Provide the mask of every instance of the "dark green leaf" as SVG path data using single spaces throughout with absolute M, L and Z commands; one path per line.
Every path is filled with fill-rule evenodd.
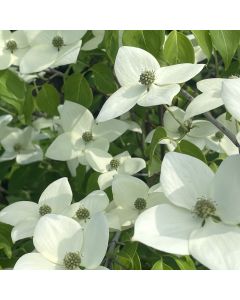
M 202 152 L 197 146 L 186 140 L 182 140 L 178 145 L 176 149 L 174 150 L 177 152 L 185 154 L 190 155 L 199 159 L 206 163 L 206 159 L 204 154 Z
M 58 114 L 57 108 L 60 103 L 60 97 L 58 92 L 54 87 L 54 86 L 47 83 L 45 83 L 42 87 L 40 91 L 37 95 L 36 97 L 36 101 L 37 105 L 41 111 L 47 113 L 48 116 L 54 116 Z
M 67 78 L 64 84 L 64 95 L 66 100 L 69 100 L 80 104 L 88 108 L 89 107 L 91 106 L 93 100 L 93 96 L 92 91 L 86 79 L 79 73 L 74 73 Z
M 9 259 L 12 257 L 12 248 L 11 250 L 13 243 L 12 244 L 11 234 L 12 226 L 11 226 L 7 224 L 3 223 L 0 222 L 0 250 L 2 250 Z
M 116 91 L 117 87 L 117 85 L 114 78 L 112 70 L 105 64 L 101 63 L 97 63 L 99 64 L 95 64 L 92 68 L 94 78 L 94 82 L 96 86 L 99 91 L 105 94 L 111 94 Z

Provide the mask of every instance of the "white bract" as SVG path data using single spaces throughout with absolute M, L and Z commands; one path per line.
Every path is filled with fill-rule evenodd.
M 23 255 L 16 263 L 14 269 L 17 270 L 61 270 L 65 269 L 70 270 L 78 270 L 82 268 L 91 269 L 98 269 L 106 253 L 108 244 L 109 232 L 106 220 L 103 215 L 99 215 L 90 221 L 84 230 L 79 223 L 72 219 L 67 217 L 53 214 L 50 214 L 41 218 L 36 227 L 34 234 L 33 242 L 35 247 L 38 252 Z
M 183 139 L 189 141 L 197 146 L 202 150 L 206 144 L 206 137 L 211 135 L 217 131 L 216 127 L 209 122 L 205 120 L 190 120 L 184 121 L 185 112 L 181 109 L 175 106 L 173 106 L 168 108 L 170 109 L 164 113 L 163 122 L 164 128 L 166 131 L 168 139 L 164 139 L 159 142 L 161 144 L 167 144 L 170 151 L 173 151 L 176 147 L 178 142 Z M 149 134 L 146 139 L 146 143 L 151 143 L 152 138 L 155 131 L 156 130 L 152 130 Z
M 1 30 L 0 33 L 0 70 L 6 69 L 12 65 L 14 65 L 18 66 L 22 58 L 26 52 L 29 48 L 29 43 L 24 31 L 19 30 L 19 31 L 12 32 L 7 30 Z
M 105 192 L 98 190 L 94 191 L 80 201 L 75 203 L 70 206 L 69 213 L 68 215 L 73 218 L 77 221 L 83 226 L 81 227 L 85 227 L 91 219 L 95 217 L 96 214 L 103 213 L 109 204 L 109 200 L 108 197 Z
M 99 47 L 97 46 L 103 41 L 105 32 L 104 30 L 92 30 L 93 38 L 92 38 L 83 45 L 81 49 L 85 51 L 93 50 Z
M 43 154 L 42 150 L 39 145 L 34 144 L 34 140 L 36 137 L 36 133 L 31 126 L 24 129 L 20 129 L 16 128 L 12 132 L 2 139 L 1 143 L 5 151 L 0 157 L 0 161 L 6 161 L 11 160 L 16 158 L 16 162 L 19 164 L 27 164 L 43 160 Z
M 97 118 L 97 121 L 102 122 L 118 117 L 128 111 L 137 104 L 145 107 L 163 104 L 167 104 L 170 105 L 174 96 L 177 95 L 180 90 L 180 83 L 186 82 L 200 72 L 204 66 L 203 64 L 180 64 L 160 68 L 158 61 L 149 53 L 142 49 L 133 47 L 123 46 L 118 51 L 114 67 L 115 73 L 120 84 L 122 87 L 109 97 L 103 106 Z
M 100 149 L 93 149 L 86 153 L 86 157 L 91 167 L 96 171 L 103 174 L 99 175 L 98 181 L 99 187 L 103 190 L 110 186 L 111 186 L 113 178 L 117 174 L 128 174 L 133 175 L 146 167 L 146 164 L 144 160 L 140 158 L 132 158 L 128 152 L 126 151 L 120 154 L 113 157 L 112 155 Z
M 212 269 L 239 269 L 240 265 L 240 258 L 238 254 L 240 247 L 240 229 L 236 226 L 240 221 L 239 183 L 240 177 L 240 156 L 236 155 L 229 157 L 223 161 L 215 174 L 208 166 L 201 161 L 193 157 L 182 154 L 172 152 L 165 155 L 162 165 L 161 174 L 160 178 L 163 190 L 171 204 L 164 204 L 156 206 L 146 211 L 140 215 L 135 224 L 135 231 L 133 239 L 159 250 L 180 255 L 186 255 L 191 254 L 206 266 Z M 215 218 L 220 218 L 221 222 Z
M 80 163 L 84 165 L 89 165 L 87 153 L 92 151 L 94 149 L 100 149 L 106 151 L 109 149 L 109 143 L 113 141 L 123 134 L 127 130 L 128 126 L 125 122 L 118 120 L 112 120 L 99 124 L 96 123 L 90 111 L 84 107 L 78 104 L 69 101 L 65 101 L 63 106 L 59 108 L 60 118 L 60 123 L 64 132 L 57 137 L 47 150 L 46 155 L 49 158 L 64 161 L 70 161 L 73 165 L 73 170 Z
M 68 214 L 68 210 L 69 210 L 72 199 L 72 193 L 71 188 L 68 182 L 67 178 L 62 178 L 57 180 L 52 183 L 44 190 L 39 199 L 38 203 L 27 201 L 22 201 L 16 202 L 4 208 L 0 213 L 0 221 L 14 226 L 11 235 L 13 242 L 28 237 L 32 237 L 35 228 L 39 220 L 44 215 L 52 213 L 64 215 Z
M 108 216 L 110 219 L 114 216 L 118 216 L 121 229 L 126 229 L 130 227 L 134 224 L 137 217 L 145 210 L 149 208 L 158 204 L 166 202 L 166 198 L 162 192 L 155 192 L 150 189 L 149 188 L 146 183 L 139 179 L 129 175 L 116 175 L 112 183 L 113 200 L 110 204 L 112 209 L 108 211 Z
M 228 112 L 238 121 L 240 121 L 240 100 L 239 102 L 240 96 L 240 78 L 236 78 L 238 79 L 226 80 L 224 80 L 222 86 L 222 92 L 221 97 L 222 95 L 223 102 Z
M 4 115 L 0 116 L 0 144 L 2 139 L 3 139 L 12 132 L 15 131 L 15 128 L 12 128 L 7 125 L 13 120 L 11 119 L 13 119 L 11 115 Z
M 63 65 L 71 64 L 76 62 L 80 49 L 82 43 L 81 39 L 86 32 L 81 30 L 50 30 L 46 31 L 26 31 L 31 48 L 24 56 L 20 64 L 20 72 L 24 74 L 29 73 L 39 72 L 46 69 L 50 67 L 53 68 Z
M 220 131 L 216 131 L 215 134 L 211 135 L 212 136 L 207 137 L 206 144 L 207 148 L 211 149 L 213 151 L 220 153 L 225 153 L 228 155 L 232 155 L 237 154 L 239 153 L 238 149 L 229 138 Z M 217 119 L 220 123 L 232 133 L 236 136 L 238 134 L 240 130 L 238 122 L 232 117 L 229 121 L 227 117 L 226 113 L 222 113 Z
M 197 115 L 210 111 L 223 105 L 224 104 L 223 99 L 222 88 L 223 82 L 226 83 L 234 85 L 234 82 L 236 82 L 236 79 L 230 78 L 231 79 L 217 78 L 213 78 L 209 79 L 206 79 L 202 80 L 197 83 L 197 88 L 203 93 L 195 97 L 188 106 L 186 110 L 185 120 L 187 120 Z

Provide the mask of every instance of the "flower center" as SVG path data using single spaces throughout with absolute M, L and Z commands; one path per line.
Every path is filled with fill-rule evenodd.
M 178 127 L 178 131 L 180 135 L 184 135 L 188 133 L 192 128 L 192 122 L 193 121 L 189 120 L 187 121 L 186 121 L 181 125 Z
M 18 48 L 17 45 L 16 41 L 12 40 L 9 40 L 6 44 L 6 49 L 8 50 L 12 53 Z
M 119 159 L 112 159 L 110 162 L 110 166 L 111 170 L 118 170 L 116 169 L 120 166 L 120 162 Z
M 145 209 L 147 204 L 145 199 L 143 198 L 137 198 L 134 203 L 134 207 L 138 210 L 140 210 L 140 211 Z
M 82 139 L 85 140 L 83 141 L 87 143 L 93 140 L 93 136 L 91 132 L 89 131 L 84 132 L 82 135 Z
M 80 220 L 85 220 L 89 218 L 90 217 L 90 213 L 88 209 L 84 208 L 79 208 L 76 213 L 76 217 Z
M 217 131 L 219 132 L 216 132 L 214 137 L 212 138 L 216 141 L 221 141 L 224 136 L 224 135 L 221 131 Z
M 210 200 L 205 198 L 199 198 L 199 199 L 196 203 L 194 207 L 193 212 L 199 217 L 203 219 L 205 219 L 209 217 L 214 215 L 216 211 L 216 207 L 213 201 Z
M 21 148 L 22 150 L 22 145 L 18 143 L 14 145 L 13 148 L 15 152 L 20 152 Z
M 64 41 L 62 37 L 58 35 L 56 36 L 52 39 L 52 44 L 54 47 L 58 49 L 58 52 L 63 45 L 64 47 Z
M 70 252 L 66 254 L 63 261 L 64 263 L 65 268 L 68 270 L 73 270 L 79 268 L 80 266 L 81 261 L 80 254 L 75 252 Z
M 50 214 L 52 211 L 51 207 L 45 204 L 41 206 L 40 206 L 39 210 L 39 214 L 42 216 L 47 215 L 45 214 Z
M 143 71 L 145 72 L 141 73 L 139 80 L 139 82 L 143 85 L 147 86 L 149 88 L 151 84 L 153 84 L 155 80 L 155 72 L 153 71 Z

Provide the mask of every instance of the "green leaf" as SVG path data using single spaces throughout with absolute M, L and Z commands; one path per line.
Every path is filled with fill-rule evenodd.
M 32 94 L 33 87 L 28 87 L 26 94 L 26 97 L 23 106 L 23 112 L 25 119 L 26 124 L 31 124 L 31 120 L 32 114 L 34 108 L 34 104 L 33 100 L 34 98 Z
M 64 87 L 63 86 L 65 99 L 78 103 L 88 108 L 89 107 L 91 106 L 93 100 L 93 96 L 92 91 L 86 79 L 79 73 L 75 73 L 71 75 L 65 80 Z
M 164 263 L 162 259 L 158 260 L 158 261 L 154 263 L 153 268 L 152 266 L 151 270 L 173 270 L 171 267 Z
M 9 70 L 3 70 L 5 71 L 0 71 L 0 99 L 14 107 L 18 113 L 21 113 L 21 110 L 25 96 L 26 85 L 24 81 L 18 77 L 15 73 Z
M 125 30 L 123 33 L 122 41 L 123 45 L 125 45 L 137 47 L 141 48 L 147 51 L 153 55 L 157 58 L 159 58 L 160 52 L 163 46 L 165 39 L 165 31 L 163 30 Z
M 190 155 L 199 159 L 206 163 L 206 160 L 205 156 L 202 152 L 197 146 L 186 140 L 182 140 L 178 145 L 175 150 L 177 152 L 185 154 Z
M 169 64 L 188 63 L 194 63 L 195 59 L 195 57 L 194 50 L 192 44 L 187 37 L 183 34 L 174 30 L 169 34 L 165 43 L 164 48 L 164 56 L 166 60 Z
M 99 91 L 105 94 L 111 94 L 115 92 L 117 88 L 117 85 L 114 78 L 112 70 L 107 65 L 102 63 L 98 63 L 93 66 L 92 69 L 94 80 L 94 82 L 96 86 Z
M 181 270 L 196 270 L 195 264 L 194 263 L 190 256 L 186 256 L 179 258 L 175 258 L 175 262 L 176 262 L 180 269 Z
M 159 157 L 158 157 L 155 153 L 150 161 L 149 160 L 147 164 L 148 170 L 148 176 L 150 177 L 157 173 L 159 173 L 161 168 L 161 161 Z
M 7 224 L 3 223 L 0 222 L 0 250 L 2 250 L 9 259 L 12 257 L 12 249 L 11 249 L 13 245 L 11 237 L 11 234 L 12 226 L 11 226 Z
M 228 68 L 235 53 L 238 47 L 239 43 L 240 35 L 240 31 L 236 30 L 210 30 L 210 35 L 212 40 L 213 46 L 220 54 L 224 62 L 225 68 L 226 69 Z
M 194 35 L 196 39 L 198 44 L 202 49 L 205 55 L 207 56 L 208 60 L 209 60 L 212 54 L 212 43 L 211 38 L 209 32 L 209 30 L 192 30 L 192 32 Z
M 112 63 L 114 64 L 116 56 L 118 51 L 119 45 L 119 32 L 115 30 L 106 30 L 105 33 L 104 37 L 103 44 L 106 50 L 106 52 Z
M 159 142 L 163 139 L 167 137 L 167 134 L 164 128 L 160 126 L 156 128 L 153 135 L 150 146 L 150 161 L 152 161 L 155 150 Z
M 58 92 L 54 86 L 47 83 L 45 83 L 42 87 L 39 93 L 37 94 L 36 98 L 36 102 L 39 109 L 43 112 L 47 113 L 48 116 L 54 116 L 58 114 L 57 108 L 60 103 L 60 96 Z

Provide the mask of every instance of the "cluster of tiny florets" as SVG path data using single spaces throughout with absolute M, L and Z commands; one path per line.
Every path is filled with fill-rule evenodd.
M 10 51 L 12 54 L 18 47 L 16 41 L 12 40 L 9 40 L 6 44 L 6 49 Z
M 55 36 L 52 40 L 52 45 L 59 50 L 60 50 L 61 47 L 64 46 L 64 41 L 62 37 L 60 36 Z
M 39 210 L 39 214 L 42 216 L 47 215 L 45 214 L 50 214 L 52 211 L 51 207 L 45 204 L 41 206 L 40 206 Z
M 67 270 L 72 270 L 76 269 L 80 267 L 81 261 L 80 254 L 78 253 L 72 252 L 70 252 L 66 254 L 64 258 L 64 265 Z
M 76 217 L 80 220 L 85 220 L 89 218 L 90 217 L 90 213 L 88 209 L 81 207 L 83 208 L 79 208 L 76 213 Z
M 91 132 L 89 131 L 84 132 L 82 135 L 82 139 L 85 140 L 83 141 L 87 143 L 93 140 L 93 136 Z
M 112 159 L 110 162 L 110 166 L 111 170 L 117 170 L 120 165 L 120 163 L 119 159 Z
M 205 198 L 199 198 L 199 199 L 196 203 L 194 207 L 193 212 L 194 213 L 199 217 L 203 219 L 205 219 L 211 216 L 215 216 L 214 215 L 216 211 L 216 207 L 213 201 L 210 200 Z
M 140 210 L 140 211 L 145 209 L 147 205 L 146 200 L 143 198 L 137 198 L 134 203 L 134 207 L 138 210 Z
M 149 87 L 150 85 L 154 83 L 155 79 L 155 75 L 154 71 L 143 71 L 145 72 L 141 73 L 139 80 L 140 83 Z

